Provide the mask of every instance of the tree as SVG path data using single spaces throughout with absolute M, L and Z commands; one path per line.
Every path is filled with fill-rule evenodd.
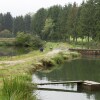
M 14 27 L 13 25 L 13 31 L 16 36 L 17 31 L 18 32 L 24 32 L 25 30 L 25 25 L 24 21 L 23 16 L 17 16 L 19 17 L 14 18 L 14 25 L 13 23 Z
M 44 27 L 42 31 L 43 35 L 42 33 L 43 39 L 45 39 L 46 40 L 52 38 L 53 36 L 53 32 L 54 24 L 52 19 L 51 18 L 47 18 L 49 19 L 46 19 Z
M 59 39 L 60 39 L 67 40 L 65 39 L 69 40 L 70 38 L 69 34 L 68 33 L 68 17 L 70 10 L 72 6 L 71 4 L 67 4 L 69 5 L 65 5 L 61 10 L 59 14 L 57 23 L 59 27 L 57 33 L 59 33 Z
M 3 17 L 4 18 L 2 13 L 0 13 L 0 30 L 1 32 L 4 28 L 3 25 L 4 21 Z
M 18 46 L 31 47 L 35 48 L 33 49 L 38 49 L 43 46 L 43 42 L 39 37 L 31 35 L 32 34 L 28 34 L 23 32 L 18 32 L 15 40 L 15 45 Z
M 83 40 L 85 37 L 85 31 L 83 27 L 81 27 L 81 22 L 80 17 L 81 19 L 81 15 L 82 11 L 81 13 L 82 7 L 84 7 L 84 3 L 85 5 L 84 0 L 81 5 L 78 7 L 77 20 L 77 27 L 76 28 L 77 32 L 77 36 L 82 39 L 82 43 L 83 45 Z
M 61 24 L 61 19 L 60 19 L 62 15 L 61 11 L 62 13 L 62 6 L 58 5 L 54 5 L 56 6 L 53 6 L 48 9 L 48 13 L 47 18 L 51 18 L 53 20 L 54 26 L 52 32 L 53 33 L 50 33 L 49 37 L 53 36 L 52 37 L 52 40 L 58 40 L 62 39 L 63 35 L 62 37 L 63 34 L 61 34 L 61 26 L 60 28 Z
M 4 14 L 4 18 L 3 16 L 4 22 L 3 23 L 4 29 L 7 29 L 12 32 L 13 22 L 13 18 L 10 13 L 11 12 L 7 12 L 7 14 Z
M 26 33 L 30 33 L 31 31 L 31 17 L 28 13 L 27 15 L 25 15 L 24 19 L 25 27 L 25 31 Z
M 95 8 L 94 0 L 88 0 L 82 7 L 81 11 L 80 20 L 80 24 L 79 24 L 81 29 L 81 33 L 85 33 L 83 34 L 88 37 L 88 41 L 89 43 L 89 38 L 92 37 L 94 36 L 92 35 L 94 35 L 96 30 L 95 29 L 95 17 L 94 19 L 95 11 L 96 11 Z
M 47 14 L 47 11 L 43 8 L 42 8 L 38 10 L 36 14 L 32 16 L 32 24 L 31 25 L 33 26 L 31 26 L 33 33 L 41 37 L 42 39 L 42 32 L 45 22 Z
M 78 12 L 78 8 L 76 3 L 75 1 L 73 5 L 70 9 L 70 11 L 68 17 L 68 21 L 67 26 L 68 24 L 68 30 L 69 34 L 73 37 L 73 41 L 75 41 L 75 37 L 77 42 L 77 19 L 78 15 L 77 17 Z
M 95 25 L 96 23 L 95 28 L 95 34 L 93 35 L 93 39 L 97 41 L 100 41 L 100 0 L 95 0 L 94 4 L 95 2 L 95 18 L 94 16 L 95 20 Z

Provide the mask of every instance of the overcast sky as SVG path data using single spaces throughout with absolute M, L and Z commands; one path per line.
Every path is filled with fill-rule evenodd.
M 43 8 L 41 7 L 47 8 L 54 5 L 59 4 L 63 6 L 66 4 L 76 2 L 79 4 L 84 0 L 0 0 L 0 13 L 12 12 L 10 13 L 14 16 L 24 15 L 30 12 L 33 13 L 35 13 L 38 9 Z

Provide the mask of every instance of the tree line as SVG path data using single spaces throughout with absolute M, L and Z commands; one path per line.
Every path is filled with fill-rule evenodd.
M 5 14 L 0 13 L 0 37 L 4 37 L 8 36 L 8 38 L 10 34 L 10 36 L 13 35 L 11 36 L 16 36 L 17 32 L 23 32 L 30 33 L 31 31 L 31 27 L 30 29 L 31 25 L 31 15 L 28 15 L 28 14 L 24 16 L 11 17 L 13 16 L 9 13 L 11 12 L 8 12 Z
M 75 2 L 72 4 L 68 4 L 64 6 L 59 5 L 55 5 L 47 9 L 42 8 L 40 9 L 34 14 L 33 15 L 27 14 L 25 16 L 21 16 L 13 17 L 12 16 L 9 12 L 5 14 L 0 13 L 0 37 L 1 37 L 7 32 L 15 37 L 18 32 L 23 32 L 36 35 L 40 37 L 41 39 L 46 40 L 55 41 L 62 40 L 66 41 L 67 40 L 69 41 L 71 36 L 73 39 L 73 41 L 77 41 L 77 38 L 85 39 L 83 38 L 87 37 L 89 42 L 90 37 L 91 38 L 96 41 L 100 41 L 100 0 L 88 0 L 85 2 L 83 1 L 81 5 L 78 6 L 76 2 Z

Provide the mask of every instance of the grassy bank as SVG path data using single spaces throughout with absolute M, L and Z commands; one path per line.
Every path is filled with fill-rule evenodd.
M 53 43 L 49 42 L 45 45 L 43 53 L 38 50 L 33 51 L 27 54 L 22 55 L 18 56 L 8 57 L 0 57 L 0 78 L 1 92 L 2 94 L 0 99 L 3 100 L 10 100 L 12 99 L 8 99 L 11 98 L 15 97 L 13 100 L 35 100 L 35 96 L 32 96 L 32 98 L 32 99 L 27 98 L 23 99 L 22 98 L 24 96 L 24 92 L 27 97 L 31 97 L 30 95 L 32 95 L 32 91 L 34 89 L 33 85 L 29 84 L 28 86 L 28 83 L 32 83 L 30 82 L 32 81 L 27 78 L 28 75 L 31 79 L 31 73 L 32 74 L 38 69 L 42 68 L 46 68 L 58 65 L 62 63 L 65 59 L 66 61 L 71 59 L 76 58 L 80 56 L 79 54 L 74 52 L 70 52 L 67 50 L 69 46 L 69 44 L 65 43 Z M 30 92 L 24 91 L 27 89 L 29 89 Z M 20 77 L 25 77 L 26 79 L 22 78 Z M 27 79 L 29 80 L 27 82 L 26 78 Z M 20 91 L 15 91 L 18 90 Z M 5 94 L 6 96 L 4 96 Z M 5 97 L 5 99 L 3 98 Z M 18 98 L 19 96 L 20 98 Z M 19 95 L 20 94 L 22 95 Z M 2 98 L 4 99 L 1 99 Z
M 75 52 L 71 52 L 63 50 L 53 50 L 53 51 L 47 54 L 48 55 L 40 59 L 41 60 L 37 63 L 35 63 L 35 66 L 39 67 L 40 66 L 43 68 L 49 68 L 55 66 L 57 66 L 63 63 L 63 62 L 77 58 L 81 56 L 79 53 Z M 56 53 L 57 52 L 59 53 Z

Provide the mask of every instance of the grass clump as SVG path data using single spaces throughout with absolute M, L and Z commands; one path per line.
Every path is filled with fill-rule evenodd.
M 80 56 L 81 56 L 81 54 L 76 52 L 70 52 L 70 56 L 71 54 L 72 58 L 76 58 Z
M 45 59 L 41 59 L 41 64 L 42 62 L 43 67 L 48 68 L 56 65 L 56 64 L 51 58 L 47 59 L 49 58 L 43 58 Z
M 60 54 L 62 53 L 58 53 L 55 57 L 52 58 L 56 64 L 62 64 L 64 60 L 63 55 Z
M 33 96 L 33 92 L 34 86 L 31 84 L 26 83 L 30 80 L 29 76 L 25 76 L 27 75 L 23 76 L 20 76 L 16 77 L 13 79 L 14 78 L 8 79 L 3 79 L 3 88 L 1 90 L 1 96 L 0 100 L 36 100 L 36 96 Z

